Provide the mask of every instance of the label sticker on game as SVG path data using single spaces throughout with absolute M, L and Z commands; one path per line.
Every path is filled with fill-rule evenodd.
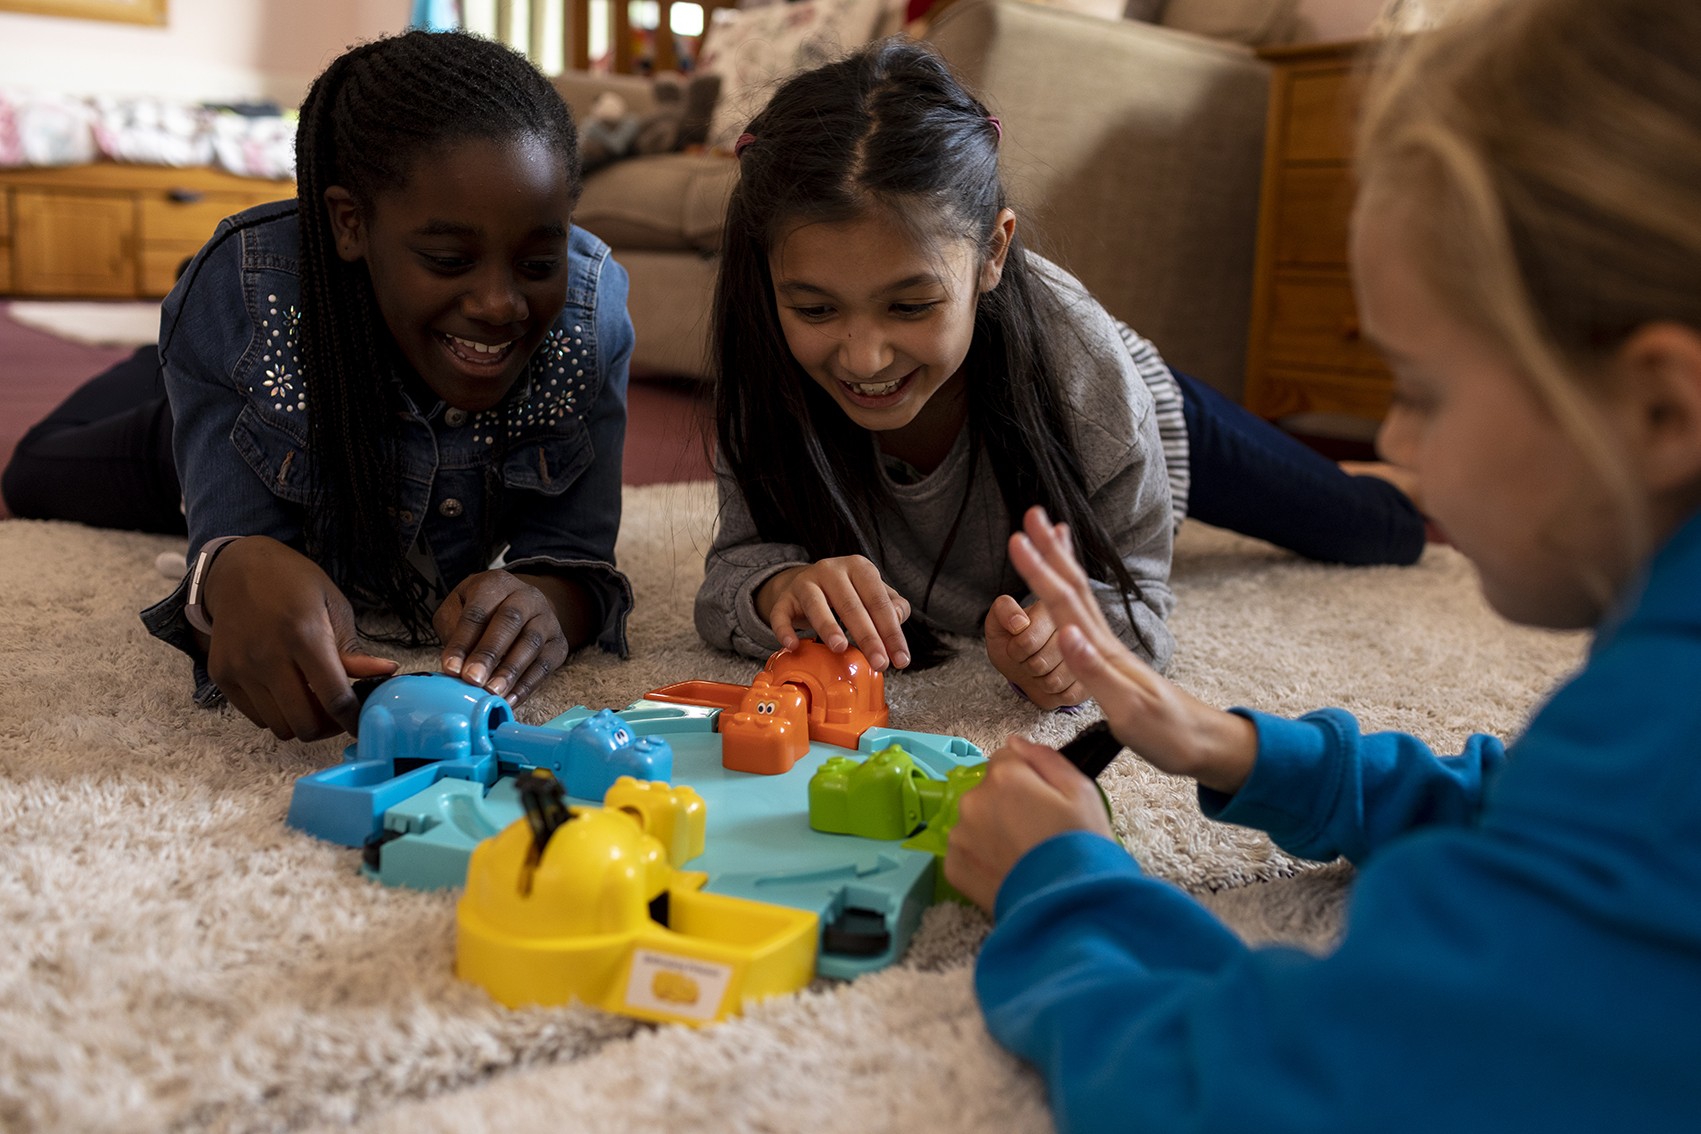
M 695 1020 L 708 1021 L 715 1018 L 733 975 L 732 966 L 697 960 L 641 949 L 634 952 L 626 994 L 627 1007 Z

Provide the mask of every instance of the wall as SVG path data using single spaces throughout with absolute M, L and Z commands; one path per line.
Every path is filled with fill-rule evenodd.
M 1296 38 L 1300 41 L 1325 41 L 1357 38 L 1363 36 L 1388 0 L 1300 0 L 1298 15 L 1300 24 Z
M 296 107 L 314 76 L 350 43 L 404 28 L 411 7 L 407 0 L 169 0 L 168 24 L 162 27 L 0 12 L 0 84 L 78 94 L 148 94 L 194 101 L 232 101 L 269 97 L 288 107 Z

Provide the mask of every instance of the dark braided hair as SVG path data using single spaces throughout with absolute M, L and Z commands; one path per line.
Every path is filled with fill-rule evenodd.
M 581 189 L 577 136 L 569 110 L 547 79 L 524 57 L 506 46 L 469 33 L 413 31 L 354 46 L 316 78 L 302 106 L 296 141 L 302 309 L 300 340 L 304 371 L 312 385 L 310 444 L 319 480 L 306 531 L 308 555 L 332 569 L 357 605 L 390 613 L 402 621 L 401 639 L 418 645 L 431 637 L 430 585 L 407 561 L 393 504 L 400 496 L 400 426 L 392 388 L 405 365 L 384 324 L 365 263 L 340 260 L 324 198 L 329 186 L 344 187 L 367 218 L 380 195 L 404 189 L 429 151 L 459 141 L 541 138 L 560 158 L 573 202 Z
M 787 80 L 747 129 L 752 140 L 740 146 L 740 179 L 729 204 L 714 305 L 712 356 L 715 362 L 717 442 L 764 540 L 802 545 L 813 559 L 859 554 L 879 559 L 875 512 L 889 490 L 868 472 L 868 439 L 793 358 L 778 319 L 767 251 L 799 223 L 843 223 L 874 215 L 900 226 L 921 244 L 971 240 L 983 258 L 993 253 L 997 218 L 1007 199 L 998 168 L 999 132 L 982 103 L 965 90 L 933 48 L 894 37 Z M 1064 321 L 1050 287 L 1037 283 L 1019 234 L 1012 239 L 999 285 L 980 295 L 965 369 L 971 463 L 987 452 L 1013 529 L 1033 504 L 1069 524 L 1088 575 L 1117 584 L 1128 607 L 1141 593 L 1092 507 L 1056 372 L 1054 337 Z M 906 629 L 916 670 L 945 656 L 936 637 L 913 621 Z M 930 578 L 929 592 L 952 546 L 968 497 L 967 491 Z M 912 603 L 924 611 L 928 595 Z

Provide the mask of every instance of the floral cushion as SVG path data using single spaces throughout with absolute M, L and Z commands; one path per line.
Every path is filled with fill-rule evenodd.
M 797 72 L 835 59 L 878 34 L 886 6 L 883 0 L 802 0 L 741 9 L 725 8 L 715 10 L 698 62 L 698 73 L 720 75 L 722 88 L 709 125 L 708 146 L 729 152 L 745 127 L 766 102 L 777 82 Z

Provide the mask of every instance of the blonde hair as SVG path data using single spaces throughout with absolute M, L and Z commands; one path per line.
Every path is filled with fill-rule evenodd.
M 1701 4 L 1691 0 L 1489 0 L 1461 21 L 1395 45 L 1378 61 L 1360 124 L 1357 170 L 1368 193 L 1402 204 L 1419 275 L 1446 309 L 1503 349 L 1602 481 L 1623 498 L 1627 519 L 1640 515 L 1626 460 L 1601 429 L 1591 398 L 1605 393 L 1606 361 L 1640 326 L 1670 321 L 1701 329 Z M 1626 541 L 1641 545 L 1646 534 L 1632 521 Z

